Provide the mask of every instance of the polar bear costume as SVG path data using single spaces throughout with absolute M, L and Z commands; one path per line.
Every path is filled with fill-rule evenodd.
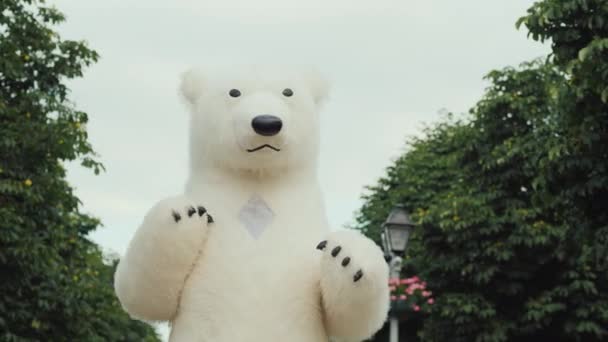
M 357 232 L 345 230 L 330 232 L 317 176 L 317 158 L 319 146 L 319 109 L 327 94 L 327 84 L 316 72 L 271 68 L 247 67 L 235 70 L 189 71 L 182 76 L 181 92 L 190 107 L 190 173 L 184 194 L 161 201 L 148 212 L 118 266 L 115 279 L 115 289 L 121 304 L 132 316 L 145 320 L 171 322 L 171 342 L 325 342 L 329 340 L 360 341 L 373 335 L 383 324 L 389 307 L 388 270 L 381 251 L 374 243 Z M 166 163 L 172 156 L 158 156 Z

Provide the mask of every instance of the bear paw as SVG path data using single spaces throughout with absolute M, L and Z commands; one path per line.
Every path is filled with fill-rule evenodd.
M 316 248 L 323 252 L 321 264 L 323 274 L 329 273 L 334 274 L 333 281 L 345 281 L 347 278 L 349 283 L 364 283 L 373 282 L 388 286 L 386 281 L 388 277 L 388 267 L 384 259 L 383 254 L 379 247 L 372 241 L 359 233 L 354 231 L 343 230 L 332 233 L 327 240 L 321 241 Z
M 182 210 L 178 210 L 174 209 L 171 210 L 171 215 L 175 223 L 179 223 L 182 219 L 182 218 L 187 216 L 187 220 L 196 219 L 200 219 L 205 220 L 209 224 L 214 222 L 213 217 L 209 214 L 204 206 L 199 205 L 195 207 L 193 204 Z
M 348 266 L 351 265 L 351 260 L 352 260 L 350 256 L 344 256 L 346 257 L 339 256 L 342 251 L 342 246 L 339 245 L 332 248 L 330 254 L 334 261 L 335 262 L 340 264 L 344 270 L 348 270 Z M 358 282 L 362 278 L 364 274 L 362 269 L 356 266 L 353 268 L 356 269 L 352 277 L 353 282 Z M 322 251 L 329 250 L 327 247 L 328 241 L 324 240 L 317 245 L 317 249 Z M 324 258 L 331 262 L 332 259 L 328 257 Z
M 178 196 L 165 199 L 156 204 L 150 211 L 144 220 L 144 224 L 148 230 L 156 231 L 161 236 L 166 236 L 162 239 L 176 239 L 187 245 L 186 239 L 192 243 L 200 242 L 200 240 L 206 236 L 207 229 L 214 221 L 214 219 L 203 205 L 196 204 L 184 196 Z

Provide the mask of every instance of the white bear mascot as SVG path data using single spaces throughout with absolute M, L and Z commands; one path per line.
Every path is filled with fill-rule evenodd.
M 135 318 L 153 321 L 171 321 L 171 342 L 297 342 L 360 341 L 370 337 L 384 324 L 389 306 L 388 269 L 381 251 L 373 242 L 353 230 L 329 231 L 317 174 L 319 139 L 319 109 L 327 94 L 328 86 L 317 73 L 310 71 L 271 68 L 247 67 L 237 69 L 193 70 L 182 75 L 181 93 L 190 107 L 190 173 L 184 194 L 160 201 L 146 215 L 118 266 L 115 278 L 116 293 L 123 307 Z

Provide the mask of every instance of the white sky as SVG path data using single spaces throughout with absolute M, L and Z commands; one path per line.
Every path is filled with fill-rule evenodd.
M 102 220 L 105 226 L 90 236 L 107 250 L 122 254 L 147 209 L 164 197 L 182 192 L 187 173 L 187 112 L 177 96 L 178 74 L 193 65 L 220 64 L 308 64 L 318 67 L 332 82 L 332 97 L 323 114 L 320 175 L 331 225 L 338 228 L 353 221 L 364 186 L 374 184 L 394 157 L 402 153 L 406 136 L 419 133 L 424 124 L 438 120 L 440 110 L 445 109 L 458 113 L 467 111 L 480 97 L 486 84 L 482 78 L 488 71 L 546 55 L 549 49 L 526 38 L 526 30 L 516 31 L 514 23 L 534 1 L 528 0 L 474 0 L 462 1 L 440 0 L 310 0 L 297 2 L 289 0 L 198 0 L 117 0 L 93 1 L 52 0 L 68 17 L 60 31 L 66 39 L 84 39 L 101 54 L 101 61 L 87 70 L 84 78 L 71 83 L 72 100 L 90 116 L 90 139 L 108 171 L 99 176 L 74 165 L 69 165 L 69 179 L 88 212 Z

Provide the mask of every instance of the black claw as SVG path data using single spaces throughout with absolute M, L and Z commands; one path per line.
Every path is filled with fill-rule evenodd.
M 202 206 L 199 206 L 197 207 L 198 211 L 199 217 L 206 213 L 207 212 L 206 208 Z
M 331 253 L 332 256 L 335 257 L 340 253 L 341 249 L 341 248 L 342 247 L 338 246 L 334 248 Z
M 351 257 L 347 257 L 343 259 L 342 263 L 341 263 L 343 267 L 345 267 L 349 264 L 351 259 L 349 258 Z
M 321 250 L 325 249 L 327 245 L 327 240 L 323 240 L 325 241 L 321 241 L 317 246 L 316 249 Z
M 191 206 L 191 208 L 190 206 L 187 213 L 189 217 L 193 217 L 192 216 L 196 211 L 196 209 L 195 208 Z
M 358 270 L 353 277 L 354 282 L 356 282 L 360 280 L 363 276 L 363 274 L 362 270 Z
M 181 215 L 177 212 L 174 210 L 172 212 L 173 219 L 174 217 L 175 222 L 179 222 L 181 219 Z
M 207 215 L 207 222 L 210 223 L 214 223 L 214 220 L 212 216 L 208 214 Z

